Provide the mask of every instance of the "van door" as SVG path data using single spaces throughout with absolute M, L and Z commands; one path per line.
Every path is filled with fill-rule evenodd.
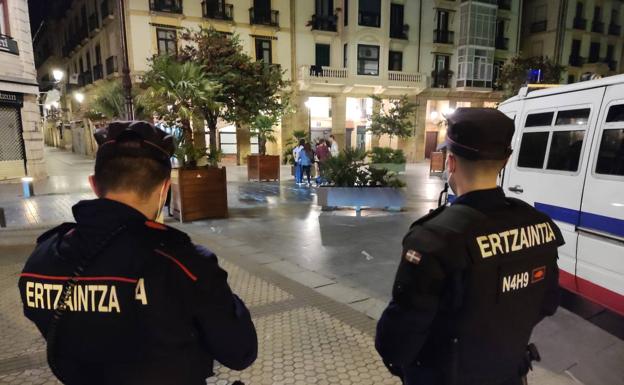
M 507 168 L 503 187 L 507 195 L 524 200 L 553 218 L 561 230 L 566 244 L 559 249 L 560 284 L 572 290 L 577 290 L 574 276 L 575 272 L 577 236 L 576 227 L 579 221 L 583 180 L 589 157 L 589 140 L 595 127 L 604 90 L 599 88 L 526 99 L 521 115 L 516 117 L 517 129 L 513 145 L 514 151 Z
M 624 85 L 615 85 L 607 88 L 602 110 L 592 144 L 588 169 L 584 188 L 580 215 L 577 257 L 577 283 L 579 293 L 612 310 L 624 315 L 624 133 Z

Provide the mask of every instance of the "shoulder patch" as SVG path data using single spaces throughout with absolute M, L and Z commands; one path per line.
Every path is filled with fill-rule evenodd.
M 405 259 L 409 262 L 413 264 L 418 264 L 420 263 L 422 259 L 422 255 L 418 252 L 416 250 L 410 249 L 406 251 L 405 255 Z

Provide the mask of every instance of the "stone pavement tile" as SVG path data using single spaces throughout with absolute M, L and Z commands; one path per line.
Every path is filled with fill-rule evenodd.
M 529 372 L 527 376 L 528 382 L 531 385 L 582 385 L 582 383 L 567 375 L 557 374 L 550 371 L 544 368 L 539 365 L 534 365 L 534 370 Z M 607 383 L 603 384 L 607 385 Z
M 240 296 L 248 307 L 258 306 L 276 302 L 285 301 L 294 297 L 285 291 L 270 283 L 225 260 L 221 258 L 220 264 L 228 273 L 228 281 L 234 293 Z
M 335 283 L 335 281 L 315 272 L 309 271 L 302 271 L 304 272 L 295 273 L 289 276 L 289 278 L 306 286 L 312 288 L 319 288 L 317 287 L 333 284 Z
M 342 303 L 349 304 L 357 301 L 361 301 L 370 297 L 360 291 L 350 287 L 344 285 L 339 283 L 334 284 L 320 287 L 314 290 L 320 293 Z
M 614 344 L 568 369 L 571 374 L 586 385 L 597 385 L 601 384 L 618 385 L 624 385 L 624 348 L 623 344 Z
M 250 259 L 260 264 L 266 264 L 279 261 L 282 260 L 278 257 L 267 253 L 261 252 L 256 252 L 256 253 L 245 255 L 245 259 L 246 258 Z
M 398 379 L 389 374 L 374 349 L 371 337 L 326 313 L 314 307 L 304 307 L 259 318 L 255 320 L 259 341 L 258 359 L 251 367 L 241 372 L 236 372 L 221 366 L 216 367 L 216 377 L 209 379 L 207 384 L 221 384 L 224 379 L 229 381 L 240 380 L 249 384 L 273 385 L 282 384 L 320 384 L 330 385 L 341 384 L 348 385 L 399 384 Z
M 61 384 L 52 373 L 47 366 L 42 366 L 38 368 L 28 369 L 16 372 L 0 375 L 0 384 L 21 385 L 54 385 Z
M 273 262 L 263 265 L 285 276 L 289 276 L 292 274 L 305 271 L 305 269 L 291 262 L 287 261 L 277 261 Z
M 389 301 L 383 301 L 379 299 L 373 298 L 369 298 L 365 300 L 349 304 L 352 308 L 365 314 L 373 319 L 378 320 L 380 319 L 381 315 L 387 306 Z

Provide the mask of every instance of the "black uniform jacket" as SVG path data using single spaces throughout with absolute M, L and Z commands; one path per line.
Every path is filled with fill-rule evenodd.
M 46 338 L 53 310 L 58 303 L 63 285 L 83 258 L 113 232 L 123 226 L 123 230 L 108 243 L 86 268 L 67 303 L 68 307 L 59 324 L 55 354 L 59 370 L 67 384 L 204 384 L 207 376 L 211 375 L 213 358 L 232 369 L 241 370 L 252 364 L 257 356 L 257 336 L 248 311 L 242 301 L 233 294 L 227 283 L 227 273 L 219 267 L 216 256 L 204 247 L 194 245 L 186 234 L 170 227 L 150 221 L 136 209 L 106 198 L 79 202 L 73 209 L 77 224 L 65 224 L 42 235 L 21 274 L 19 285 L 25 315 L 36 324 L 42 334 Z
M 391 371 L 401 376 L 406 384 L 447 384 L 496 385 L 515 382 L 527 369 L 524 359 L 525 352 L 533 327 L 544 317 L 554 313 L 558 305 L 558 286 L 557 247 L 564 243 L 558 227 L 545 215 L 522 201 L 505 197 L 499 188 L 471 192 L 459 197 L 451 207 L 442 207 L 415 222 L 404 239 L 402 257 L 395 280 L 391 302 L 382 315 L 377 327 L 376 348 Z

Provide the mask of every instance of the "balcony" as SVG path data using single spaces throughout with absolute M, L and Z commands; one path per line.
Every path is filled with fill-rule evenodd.
M 183 13 L 182 0 L 150 0 L 149 5 L 150 7 L 150 11 L 157 12 L 163 12 L 181 14 Z
M 575 67 L 581 67 L 585 62 L 587 60 L 583 57 L 573 54 L 569 56 L 569 65 Z
M 321 15 L 313 14 L 310 22 L 312 31 L 313 30 L 325 31 L 336 32 L 337 30 L 337 24 L 338 16 L 334 14 L 335 15 Z
M 275 10 L 266 11 L 261 13 L 262 10 L 257 10 L 253 8 L 249 8 L 250 24 L 266 25 L 269 26 L 279 27 L 279 11 Z
M 504 36 L 497 36 L 495 40 L 495 48 L 499 50 L 508 50 L 509 48 L 509 38 L 505 38 Z
M 432 71 L 431 78 L 431 88 L 450 88 L 452 76 L 453 75 L 452 71 L 446 70 L 436 70 Z
M 78 78 L 78 85 L 79 87 L 83 87 L 87 85 L 92 84 L 93 80 L 90 71 L 86 71 L 82 73 L 81 73 Z
M 504 10 L 511 10 L 512 1 L 510 0 L 499 0 L 497 1 L 498 7 L 499 9 Z
M 107 76 L 112 74 L 118 72 L 117 60 L 117 56 L 111 56 L 106 59 L 105 65 L 106 63 L 106 72 Z
M 599 33 L 601 34 L 604 33 L 604 23 L 596 20 L 592 21 L 592 32 Z
M 233 21 L 233 5 L 231 4 L 222 3 L 211 1 L 212 2 L 202 1 L 202 14 L 204 18 L 210 19 L 214 19 L 228 21 Z
M 407 34 L 409 30 L 409 25 L 405 24 L 401 25 L 397 25 L 399 26 L 391 25 L 390 30 L 390 38 L 406 40 L 408 39 L 408 35 Z
M 531 23 L 530 28 L 530 32 L 533 33 L 543 32 L 547 30 L 547 20 L 542 20 L 544 21 L 540 21 Z
M 586 28 L 587 20 L 584 18 L 579 17 L 575 17 L 573 20 L 573 29 L 585 30 Z
M 96 33 L 99 29 L 99 22 L 97 14 L 94 13 L 89 16 L 88 21 L 89 33 L 92 34 Z
M 621 32 L 621 26 L 616 24 L 610 23 L 608 27 L 608 34 L 611 35 L 616 36 L 620 36 Z
M 361 26 L 375 27 L 378 28 L 380 27 L 380 14 L 375 12 L 366 12 L 362 11 L 358 13 L 358 24 Z
M 103 70 L 103 66 L 102 64 L 98 64 L 94 66 L 93 67 L 92 71 L 93 75 L 93 80 L 95 81 L 103 79 L 104 75 Z
M 434 33 L 433 42 L 439 44 L 454 44 L 454 31 L 442 30 L 434 30 Z
M 426 76 L 421 73 L 411 73 L 399 71 L 381 71 L 379 76 L 370 76 L 350 74 L 347 68 L 319 67 L 311 65 L 304 65 L 299 68 L 298 79 L 298 84 L 301 90 L 306 90 L 314 92 L 335 93 L 340 93 L 350 91 L 365 93 L 377 92 L 378 93 L 400 94 L 409 93 L 418 93 L 426 88 Z

